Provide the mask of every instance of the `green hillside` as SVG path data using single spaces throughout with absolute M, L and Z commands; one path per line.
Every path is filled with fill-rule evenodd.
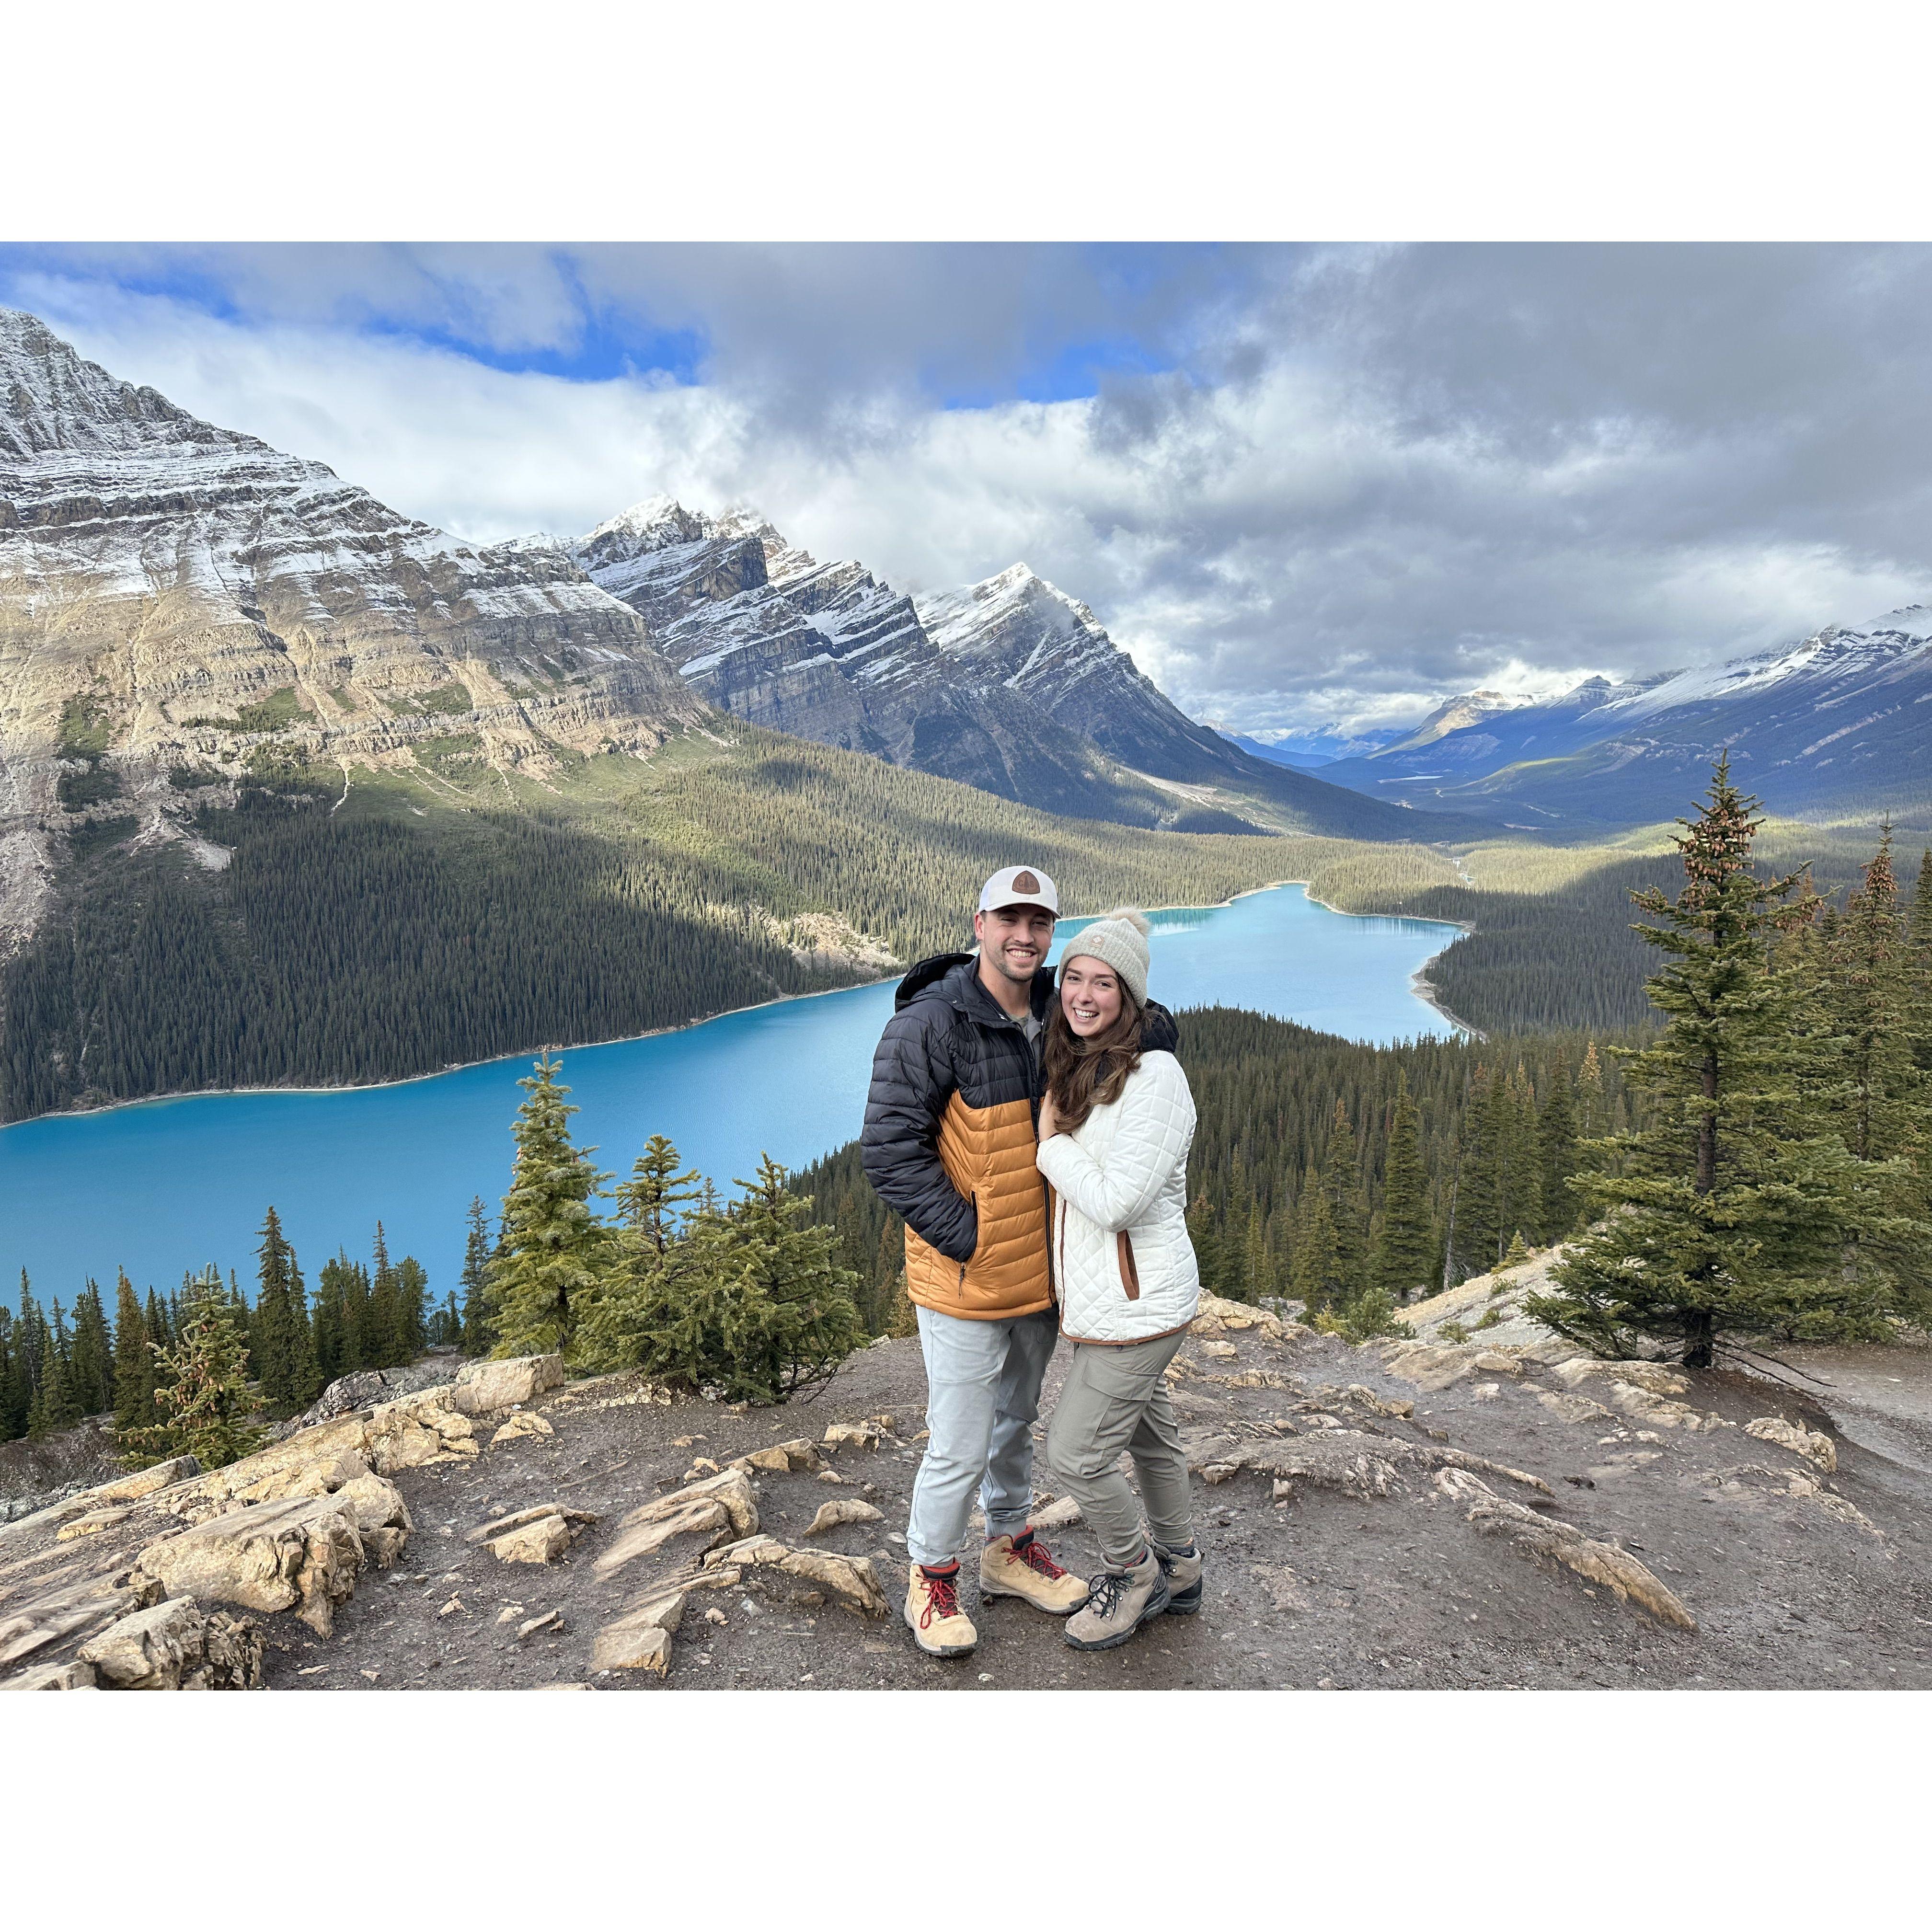
M 70 848 L 56 913 L 0 979 L 0 1118 L 164 1093 L 232 1086 L 375 1082 L 543 1045 L 626 1036 L 778 996 L 852 982 L 968 938 L 968 911 L 987 872 L 1023 857 L 1047 867 L 1076 912 L 1130 902 L 1206 904 L 1280 878 L 1306 876 L 1352 849 L 1345 841 L 1160 833 L 1050 816 L 866 757 L 741 726 L 728 742 L 692 732 L 646 763 L 620 755 L 573 758 L 541 780 L 488 770 L 460 734 L 420 747 L 415 770 L 354 770 L 345 797 L 340 770 L 259 765 L 236 804 L 196 809 L 194 830 L 230 858 L 210 870 L 178 843 L 134 848 L 131 818 Z M 1391 878 L 1436 855 L 1387 848 Z

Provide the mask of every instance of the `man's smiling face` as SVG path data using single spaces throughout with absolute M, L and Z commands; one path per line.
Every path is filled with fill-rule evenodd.
M 975 914 L 974 928 L 982 958 L 1005 979 L 1018 986 L 1025 986 L 1045 962 L 1052 944 L 1054 917 L 1042 908 L 1019 904 Z

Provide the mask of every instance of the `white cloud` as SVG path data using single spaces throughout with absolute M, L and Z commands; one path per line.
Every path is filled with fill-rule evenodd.
M 593 250 L 566 263 L 550 250 L 364 250 L 334 256 L 291 250 L 233 268 L 242 320 L 116 284 L 79 262 L 15 276 L 7 290 L 98 361 L 206 417 L 323 461 L 404 511 L 485 542 L 541 527 L 574 532 L 659 490 L 707 507 L 751 501 L 819 554 L 856 556 L 908 590 L 966 582 L 1022 559 L 1079 598 L 1188 709 L 1255 726 L 1387 721 L 1477 685 L 1516 691 L 1654 670 L 1774 643 L 1925 594 L 1932 584 L 1928 352 L 1917 325 L 1924 263 L 1886 256 L 1856 278 L 1796 251 L 1358 251 L 1275 256 L 1219 280 L 1191 256 L 1133 312 L 1186 370 L 1107 380 L 1094 398 L 944 409 L 918 372 L 922 341 L 957 375 L 1007 384 L 1024 358 L 1022 256 L 880 250 Z M 370 322 L 401 315 L 508 348 L 572 341 L 601 304 L 705 337 L 700 384 L 627 376 L 592 382 L 505 370 Z M 1093 280 L 1059 270 L 1053 310 L 1063 335 L 1108 322 Z

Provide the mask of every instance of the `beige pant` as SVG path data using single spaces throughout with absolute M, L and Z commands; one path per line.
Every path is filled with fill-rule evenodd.
M 1149 1534 L 1165 1547 L 1181 1549 L 1191 1543 L 1191 1501 L 1186 1460 L 1163 1372 L 1186 1338 L 1184 1332 L 1123 1346 L 1078 1343 L 1049 1430 L 1047 1451 L 1055 1474 L 1091 1525 L 1109 1567 L 1124 1570 L 1142 1552 L 1142 1504 Z M 1139 1503 L 1118 1463 L 1123 1449 L 1130 1453 L 1140 1490 Z

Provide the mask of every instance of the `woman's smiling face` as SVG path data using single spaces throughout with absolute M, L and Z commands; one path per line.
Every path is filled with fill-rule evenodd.
M 1059 992 L 1061 1009 L 1072 1032 L 1084 1039 L 1102 1032 L 1118 1019 L 1123 1009 L 1123 994 L 1118 976 L 1112 968 L 1090 956 L 1076 954 L 1064 962 L 1060 974 Z

